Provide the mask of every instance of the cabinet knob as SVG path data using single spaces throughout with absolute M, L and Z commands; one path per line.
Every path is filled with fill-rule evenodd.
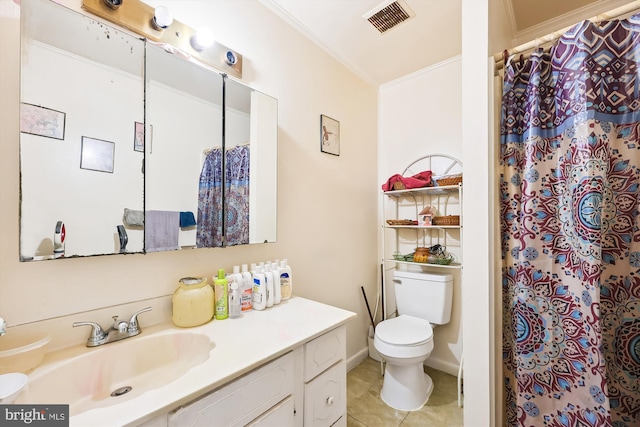
M 334 398 L 335 397 L 331 396 L 327 398 L 326 402 L 328 406 L 332 406 L 334 402 Z

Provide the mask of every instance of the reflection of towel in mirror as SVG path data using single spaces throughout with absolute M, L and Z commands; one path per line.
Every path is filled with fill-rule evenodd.
M 133 210 L 125 208 L 124 210 L 123 221 L 124 225 L 131 226 L 144 226 L 144 215 L 143 211 L 139 210 Z
M 185 211 L 187 212 L 180 212 L 180 226 L 181 228 L 186 227 L 192 227 L 196 225 L 196 222 L 194 213 L 190 211 Z
M 145 241 L 145 247 L 146 251 L 150 252 L 170 250 L 175 250 L 179 248 L 179 229 L 180 213 L 176 211 L 146 211 Z

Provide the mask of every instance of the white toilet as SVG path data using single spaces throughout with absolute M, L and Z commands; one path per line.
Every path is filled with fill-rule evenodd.
M 381 392 L 381 398 L 387 405 L 397 410 L 412 411 L 422 408 L 429 398 L 433 389 L 433 382 L 423 369 L 423 363 L 429 356 L 434 346 L 432 325 L 443 325 L 450 321 L 453 291 L 453 276 L 449 274 L 438 274 L 401 271 L 395 270 L 394 275 L 394 287 L 398 316 L 381 322 L 375 328 L 374 346 L 386 364 L 383 386 Z

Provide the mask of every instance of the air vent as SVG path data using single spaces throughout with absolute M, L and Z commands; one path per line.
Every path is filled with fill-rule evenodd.
M 380 33 L 384 33 L 394 27 L 416 15 L 403 0 L 391 0 L 383 3 L 363 16 L 363 18 L 368 20 Z

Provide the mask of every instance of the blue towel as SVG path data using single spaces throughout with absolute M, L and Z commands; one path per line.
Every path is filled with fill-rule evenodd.
M 180 225 L 179 225 L 181 228 L 186 227 L 191 227 L 196 225 L 196 222 L 195 217 L 193 212 L 188 211 L 186 212 L 180 212 Z

